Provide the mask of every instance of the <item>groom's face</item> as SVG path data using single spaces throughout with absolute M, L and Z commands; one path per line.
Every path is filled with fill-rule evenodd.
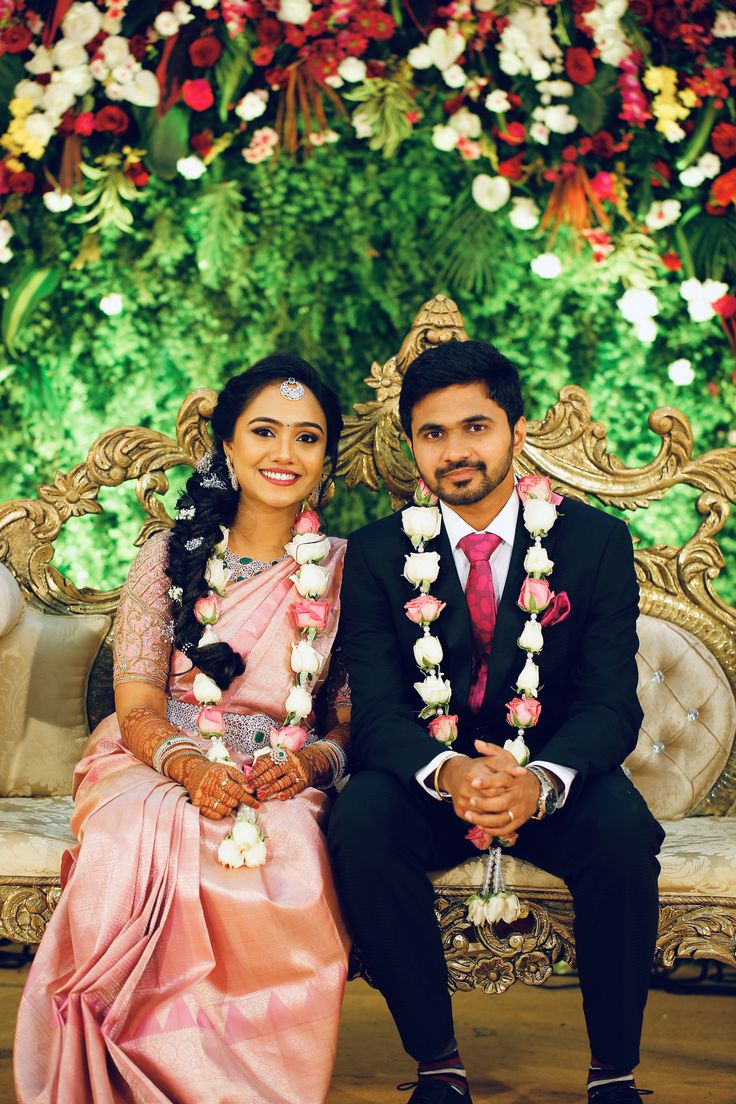
M 412 413 L 412 439 L 409 443 L 420 473 L 431 490 L 450 506 L 471 506 L 491 495 L 503 482 L 513 480 L 512 465 L 513 457 L 521 452 L 525 439 L 525 420 L 521 418 L 511 431 L 505 411 L 488 396 L 485 384 L 479 383 L 456 385 L 430 393 L 414 406 Z

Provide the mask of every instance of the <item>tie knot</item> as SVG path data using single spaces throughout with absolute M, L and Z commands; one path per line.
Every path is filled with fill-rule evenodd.
M 475 533 L 466 535 L 459 541 L 458 545 L 470 563 L 489 560 L 491 555 L 502 542 L 502 538 L 495 533 Z

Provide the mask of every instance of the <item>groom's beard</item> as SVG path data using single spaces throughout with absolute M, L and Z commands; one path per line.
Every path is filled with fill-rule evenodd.
M 426 474 L 422 473 L 424 479 L 431 491 L 449 506 L 465 506 L 477 504 L 490 495 L 508 477 L 513 461 L 513 441 L 509 446 L 507 455 L 489 470 L 484 461 L 465 461 L 436 470 L 430 480 Z M 473 469 L 479 473 L 459 483 L 449 481 L 447 477 L 453 472 L 462 469 Z

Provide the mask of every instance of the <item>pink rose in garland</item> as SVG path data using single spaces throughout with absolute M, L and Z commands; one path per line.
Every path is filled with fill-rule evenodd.
M 558 505 L 562 502 L 562 496 L 553 491 L 548 477 L 543 477 L 530 474 L 519 479 L 516 485 L 517 493 L 522 503 L 526 504 L 529 499 L 541 500 Z
M 293 528 L 293 533 L 301 535 L 301 534 L 316 533 L 320 531 L 320 521 L 317 512 L 310 510 L 300 512 L 296 519 Z
M 442 714 L 433 718 L 430 722 L 428 726 L 429 735 L 439 742 L 445 744 L 449 747 L 453 743 L 457 737 L 457 725 L 458 719 L 457 715 L 450 715 Z
M 301 749 L 307 743 L 307 732 L 300 725 L 290 724 L 282 727 L 278 729 L 272 728 L 269 734 L 269 739 L 270 743 L 273 748 L 282 747 L 295 752 Z
M 193 611 L 195 617 L 201 624 L 208 625 L 213 625 L 218 621 L 220 611 L 219 602 L 216 596 L 210 595 L 211 596 L 201 597 L 195 602 Z
M 197 727 L 201 735 L 208 738 L 215 736 L 224 736 L 225 732 L 225 723 L 223 711 L 212 706 L 205 706 L 200 711 L 197 717 Z
M 416 624 L 428 625 L 436 620 L 445 608 L 445 604 L 431 595 L 427 594 L 418 596 L 405 603 L 404 609 L 409 620 Z
M 528 577 L 523 582 L 518 602 L 518 606 L 527 613 L 539 614 L 547 608 L 554 597 L 547 580 Z
M 292 618 L 296 628 L 301 629 L 312 628 L 322 632 L 325 628 L 330 608 L 329 603 L 312 599 L 304 599 L 291 605 Z
M 536 698 L 529 696 L 528 697 L 516 698 L 507 703 L 507 722 L 517 729 L 531 727 L 537 724 L 541 710 L 541 705 Z

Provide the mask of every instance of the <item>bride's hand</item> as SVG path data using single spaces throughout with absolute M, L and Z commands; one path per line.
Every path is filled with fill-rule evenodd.
M 279 763 L 274 763 L 269 755 L 260 755 L 254 764 L 252 777 L 257 797 L 263 801 L 275 798 L 285 800 L 295 796 L 309 786 L 314 784 L 314 773 L 311 763 L 299 753 L 285 749 L 286 759 Z
M 192 755 L 177 757 L 171 764 L 167 772 L 171 778 L 183 785 L 189 793 L 193 805 L 198 807 L 202 815 L 208 819 L 219 820 L 230 815 L 241 803 L 256 808 L 260 807 L 252 792 L 252 785 L 237 767 L 211 762 L 202 755 L 194 752 Z

